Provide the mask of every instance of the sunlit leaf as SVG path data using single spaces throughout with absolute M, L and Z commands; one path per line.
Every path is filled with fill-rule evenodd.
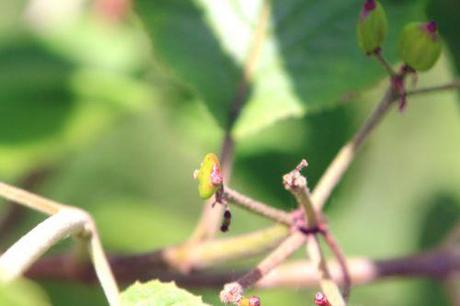
M 121 297 L 123 306 L 148 306 L 152 305 L 159 306 L 210 306 L 203 303 L 201 297 L 197 297 L 183 289 L 178 288 L 174 283 L 162 283 L 157 280 L 156 280 L 145 283 L 136 282 L 123 292 Z

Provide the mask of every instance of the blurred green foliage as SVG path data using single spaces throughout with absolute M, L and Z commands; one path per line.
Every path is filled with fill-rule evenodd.
M 157 280 L 153 280 L 145 283 L 136 282 L 124 291 L 121 298 L 123 306 L 139 306 L 146 305 L 170 306 L 168 305 L 177 306 L 185 305 L 194 306 L 210 306 L 204 303 L 200 297 L 195 296 L 184 290 L 179 288 L 173 283 L 163 283 Z
M 91 5 L 76 6 L 73 18 L 59 21 L 21 16 L 26 3 L 17 1 L 0 4 L 0 179 L 13 183 L 38 167 L 47 166 L 54 170 L 35 192 L 81 207 L 94 215 L 107 251 L 121 253 L 142 252 L 183 241 L 192 230 L 202 207 L 192 175 L 205 153 L 219 150 L 229 104 L 234 97 L 248 46 L 261 1 L 142 1 L 135 1 L 135 11 L 120 22 L 106 21 Z M 382 94 L 384 73 L 375 62 L 361 54 L 356 44 L 355 27 L 361 1 L 290 1 L 273 1 L 270 32 L 256 72 L 248 102 L 233 130 L 237 140 L 235 166 L 231 186 L 280 208 L 293 208 L 294 202 L 281 185 L 281 176 L 306 157 L 310 164 L 306 171 L 310 186 L 314 185 L 339 148 L 353 133 Z M 366 146 L 327 205 L 329 221 L 346 253 L 351 256 L 390 257 L 417 251 L 435 245 L 458 218 L 460 169 L 460 125 L 456 94 L 449 92 L 410 99 L 406 113 L 391 113 Z M 392 281 L 355 288 L 351 302 L 356 305 L 445 305 L 443 300 L 421 298 L 424 293 L 440 289 L 436 283 L 416 281 Z M 32 287 L 42 286 L 45 291 L 16 288 L 39 305 L 105 305 L 101 289 L 70 283 L 38 281 Z M 381 1 L 389 14 L 390 35 L 383 48 L 393 63 L 397 63 L 397 39 L 404 22 L 425 18 L 426 1 Z M 441 84 L 452 79 L 452 66 L 460 51 L 448 33 L 454 26 L 441 24 L 441 33 L 445 30 L 450 49 L 431 72 L 419 75 L 418 87 Z M 303 305 L 313 294 L 305 289 L 258 291 L 265 305 Z M 236 209 L 230 235 L 259 228 L 270 223 Z M 8 239 L 13 241 L 44 217 L 30 212 Z M 203 295 L 206 303 L 217 305 L 217 290 L 191 290 Z M 434 1 L 443 17 L 450 1 Z M 8 298 L 8 291 L 0 290 L 0 300 Z M 459 11 L 449 10 L 449 15 L 458 17 Z M 254 263 L 243 261 L 235 269 Z M 46 14 L 45 9 L 34 14 Z

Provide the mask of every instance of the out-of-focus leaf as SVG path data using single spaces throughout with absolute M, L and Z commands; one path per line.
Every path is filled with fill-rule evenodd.
M 441 243 L 451 229 L 456 225 L 460 223 L 460 202 L 452 195 L 440 193 L 440 194 L 434 196 L 429 203 L 422 222 L 422 226 L 419 241 L 419 245 L 421 249 L 425 249 L 437 246 Z
M 146 201 L 137 201 L 133 199 L 122 199 L 116 198 L 106 202 L 98 202 L 92 210 L 92 215 L 97 221 L 100 234 L 106 248 L 111 250 L 125 252 L 148 252 L 155 248 L 161 248 L 163 246 L 181 242 L 187 234 L 186 223 L 191 229 L 193 225 L 193 220 L 186 220 L 173 211 L 161 205 L 155 205 Z M 159 235 L 157 233 L 164 233 L 166 230 L 167 234 Z
M 73 106 L 72 96 L 67 86 L 69 75 L 71 68 L 70 64 L 61 58 L 54 57 L 36 42 L 27 38 L 22 41 L 6 46 L 0 46 L 0 143 L 18 143 L 28 141 L 36 141 L 42 138 L 58 133 L 64 126 Z
M 124 291 L 121 296 L 122 304 L 124 306 L 148 306 L 152 305 L 161 306 L 210 306 L 202 302 L 201 297 L 195 296 L 183 289 L 178 288 L 174 283 L 162 283 L 157 280 L 144 283 L 137 282 Z
M 222 48 L 207 23 L 205 13 L 193 1 L 171 0 L 161 0 L 153 2 L 148 0 L 135 1 L 136 10 L 144 22 L 153 41 L 154 53 L 167 65 L 171 68 L 174 74 L 188 85 L 203 99 L 219 123 L 224 126 L 226 121 L 229 105 L 234 96 L 239 76 L 238 69 L 235 64 Z
M 356 44 L 355 27 L 362 1 L 321 1 L 281 0 L 272 2 L 272 14 L 270 31 L 261 53 L 255 73 L 253 88 L 248 103 L 235 127 L 234 134 L 238 139 L 255 132 L 281 119 L 294 116 L 299 117 L 306 113 L 340 104 L 344 96 L 370 86 L 383 76 L 382 69 L 361 53 Z M 235 74 L 237 70 L 230 60 L 227 53 L 241 66 L 250 44 L 261 2 L 234 1 L 230 3 L 217 3 L 211 0 L 142 2 L 137 2 L 137 10 L 151 35 L 155 54 L 165 64 L 183 81 L 191 86 L 205 102 L 218 121 L 223 124 L 229 101 L 237 90 Z M 422 1 L 384 2 L 389 15 L 390 25 L 389 39 L 386 45 L 391 62 L 396 62 L 396 45 L 399 31 L 404 23 L 422 14 L 423 8 Z
M 439 27 L 439 31 L 441 35 L 445 40 L 450 49 L 454 59 L 457 69 L 457 74 L 460 73 L 460 37 L 458 34 L 458 27 L 460 15 L 460 1 L 454 0 L 430 0 L 427 9 L 427 14 L 437 22 Z
M 48 299 L 46 295 L 39 286 L 30 281 L 24 279 L 20 279 L 8 284 L 0 284 L 0 305 L 11 306 L 51 306 Z
M 356 35 L 356 23 L 363 1 L 324 1 L 279 0 L 272 2 L 272 20 L 273 34 L 267 43 L 266 54 L 262 57 L 257 71 L 253 94 L 236 127 L 235 134 L 239 136 L 252 133 L 280 119 L 293 116 L 298 117 L 311 112 L 322 110 L 341 104 L 349 95 L 363 90 L 374 84 L 384 75 L 383 71 L 375 61 L 365 56 L 357 46 Z M 390 26 L 387 40 L 384 44 L 384 53 L 393 64 L 399 60 L 396 55 L 397 43 L 402 25 L 421 13 L 422 9 L 420 2 L 393 3 L 384 1 L 383 5 L 387 11 Z

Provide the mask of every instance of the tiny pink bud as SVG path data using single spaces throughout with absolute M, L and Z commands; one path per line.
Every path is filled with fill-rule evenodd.
M 376 1 L 374 0 L 366 0 L 365 4 L 364 5 L 364 11 L 367 13 L 375 9 L 376 7 Z
M 317 292 L 315 296 L 315 301 L 314 299 L 315 305 L 320 306 L 330 306 L 330 304 L 327 299 L 325 295 L 321 292 Z
M 252 296 L 249 300 L 249 306 L 261 306 L 260 298 L 256 296 Z
M 425 27 L 428 32 L 432 33 L 436 33 L 438 29 L 437 24 L 436 22 L 432 20 L 433 21 L 431 21 L 427 23 L 426 23 Z

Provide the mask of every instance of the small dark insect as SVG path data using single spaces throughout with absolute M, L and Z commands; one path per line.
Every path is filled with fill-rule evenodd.
M 231 213 L 228 207 L 226 207 L 225 210 L 223 217 L 223 221 L 221 226 L 220 229 L 223 232 L 227 232 L 231 223 L 231 219 L 232 217 Z

